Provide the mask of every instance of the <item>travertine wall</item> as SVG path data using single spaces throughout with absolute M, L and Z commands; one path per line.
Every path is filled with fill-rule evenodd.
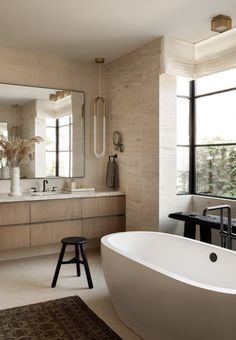
M 124 153 L 118 153 L 118 161 L 120 176 L 120 189 L 126 191 L 127 217 L 127 230 L 158 230 L 158 200 L 159 190 L 158 179 L 159 175 L 158 168 L 159 147 L 158 134 L 159 127 L 158 104 L 159 80 L 160 38 L 106 65 L 106 98 L 108 101 L 108 150 L 111 155 L 115 153 L 113 146 L 112 137 L 113 132 L 117 130 L 121 132 L 125 149 Z
M 93 152 L 93 117 L 92 113 L 93 107 L 93 101 L 98 93 L 97 85 L 98 79 L 97 65 L 94 63 L 75 61 L 61 57 L 32 53 L 19 50 L 0 47 L 0 82 L 47 87 L 52 88 L 70 89 L 80 91 L 85 91 L 85 99 L 86 119 L 85 126 L 86 130 L 85 151 L 85 178 L 77 181 L 95 186 L 100 186 L 104 185 L 104 160 L 99 160 L 94 157 Z M 21 186 L 24 191 L 32 186 L 36 185 L 40 188 L 42 180 L 21 180 Z M 9 192 L 9 181 L 0 181 L 0 192 Z M 57 179 L 55 180 L 50 180 L 51 185 L 55 185 L 59 187 L 63 185 L 64 180 Z
M 20 137 L 23 139 L 29 139 L 36 135 L 36 128 L 35 121 L 37 114 L 36 104 L 36 100 L 33 100 L 19 107 L 19 110 L 20 124 L 18 125 L 20 133 Z M 29 164 L 21 166 L 21 176 L 30 178 L 34 177 L 35 173 L 35 159 L 33 159 Z M 39 135 L 43 138 L 45 137 L 43 136 Z
M 11 136 L 11 130 L 13 126 L 18 126 L 19 124 L 18 112 L 17 111 L 18 108 L 11 107 L 11 106 L 7 104 L 5 105 L 0 105 L 0 121 L 3 122 L 7 122 L 8 124 L 8 135 Z

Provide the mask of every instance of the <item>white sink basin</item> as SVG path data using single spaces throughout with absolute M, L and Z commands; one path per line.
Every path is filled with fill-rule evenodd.
M 47 191 L 49 192 L 45 191 L 47 192 L 34 192 L 30 195 L 35 196 L 49 196 L 56 195 L 60 194 L 60 192 L 52 191 Z

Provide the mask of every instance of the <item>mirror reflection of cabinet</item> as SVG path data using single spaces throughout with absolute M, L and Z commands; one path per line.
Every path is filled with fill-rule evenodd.
M 7 125 L 7 134 L 9 139 L 19 138 L 24 139 L 29 139 L 35 136 L 41 136 L 45 141 L 35 145 L 35 155 L 33 160 L 28 164 L 21 166 L 21 177 L 26 178 L 55 177 L 84 177 L 84 171 L 84 93 L 80 92 L 64 90 L 41 88 L 17 85 L 4 84 L 0 84 L 0 131 L 3 127 L 1 124 Z

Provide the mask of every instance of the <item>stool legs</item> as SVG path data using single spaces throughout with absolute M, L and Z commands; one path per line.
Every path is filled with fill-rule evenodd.
M 76 258 L 78 261 L 77 263 L 76 261 L 77 275 L 78 276 L 80 276 L 81 275 L 80 270 L 79 254 L 79 250 L 78 245 L 75 245 L 75 254 Z
M 66 244 L 62 244 L 62 246 L 61 251 L 59 256 L 58 261 L 54 275 L 53 280 L 51 286 L 53 289 L 56 285 L 59 273 L 63 259 L 66 247 Z
M 54 288 L 56 285 L 60 270 L 62 264 L 66 264 L 75 263 L 76 265 L 77 272 L 77 276 L 81 275 L 80 267 L 80 263 L 84 265 L 87 280 L 89 288 L 91 289 L 93 288 L 93 284 L 91 276 L 87 259 L 86 254 L 83 248 L 83 244 L 79 244 L 78 248 L 78 244 L 74 244 L 75 248 L 75 257 L 72 259 L 67 261 L 63 261 L 64 256 L 67 243 L 62 243 L 62 246 L 58 260 L 51 287 Z M 82 261 L 80 258 L 80 253 L 81 251 Z
M 80 249 L 84 265 L 87 279 L 89 288 L 92 289 L 93 287 L 92 279 L 91 276 L 88 263 L 87 260 L 87 258 L 82 245 L 80 245 Z

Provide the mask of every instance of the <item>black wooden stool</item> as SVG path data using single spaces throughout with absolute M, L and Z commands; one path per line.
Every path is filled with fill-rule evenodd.
M 82 237 L 68 237 L 61 240 L 62 246 L 58 261 L 53 279 L 51 286 L 53 289 L 56 285 L 60 269 L 62 264 L 67 264 L 76 263 L 77 271 L 77 276 L 80 276 L 80 264 L 84 264 L 87 279 L 89 288 L 93 288 L 93 285 L 91 276 L 87 259 L 85 252 L 83 248 L 83 244 L 87 242 L 86 238 Z M 67 245 L 74 245 L 75 247 L 75 257 L 67 261 L 63 261 L 63 259 L 65 251 Z M 80 260 L 80 253 L 81 251 L 82 260 Z M 79 249 L 80 247 L 80 251 L 79 253 Z

